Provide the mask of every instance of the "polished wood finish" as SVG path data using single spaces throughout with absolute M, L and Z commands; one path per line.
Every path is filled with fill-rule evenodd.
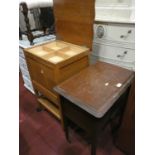
M 39 45 L 32 48 L 26 49 L 24 50 L 27 63 L 31 78 L 34 89 L 36 93 L 39 97 L 39 103 L 43 106 L 48 110 L 54 114 L 57 118 L 61 120 L 61 111 L 59 95 L 52 88 L 61 82 L 72 76 L 81 70 L 87 67 L 89 63 L 88 62 L 88 48 L 83 47 L 71 44 L 66 42 L 60 41 L 52 41 L 54 42 L 47 43 L 43 45 Z
M 122 121 L 120 128 L 116 134 L 117 134 L 115 141 L 116 146 L 117 146 L 122 150 L 129 155 L 134 155 L 135 153 L 135 81 L 133 81 L 129 94 L 129 95 L 126 108 L 125 109 Z
M 75 105 L 73 102 L 71 102 L 64 97 L 62 96 L 60 97 L 61 101 L 62 112 L 64 124 L 64 129 L 66 137 L 66 140 L 67 138 L 68 142 L 71 142 L 71 140 L 69 137 L 69 129 L 70 121 L 74 122 L 77 126 L 86 131 L 87 134 L 90 140 L 91 146 L 91 155 L 96 155 L 96 151 L 97 141 L 100 134 L 107 125 L 111 120 L 112 115 L 113 117 L 116 116 L 121 113 L 125 103 L 126 103 L 126 99 L 128 94 L 128 90 L 123 93 L 123 94 L 115 103 L 103 117 L 99 118 L 97 118 L 88 113 L 84 110 Z
M 121 95 L 134 76 L 132 71 L 119 67 L 102 62 L 99 62 L 94 65 L 92 65 L 82 71 L 74 76 L 74 77 L 67 80 L 59 85 L 56 89 L 60 94 L 65 94 L 65 98 L 66 97 L 76 103 L 81 107 L 85 109 L 86 111 L 91 112 L 97 117 L 101 117 L 106 111 L 112 103 L 116 101 L 118 96 Z
M 38 102 L 50 112 L 59 119 L 61 119 L 61 118 L 60 115 L 61 117 L 59 109 L 46 99 L 42 98 L 38 98 Z
M 89 47 L 90 49 L 92 48 L 93 32 L 93 26 L 95 14 L 95 1 L 93 0 L 76 0 L 78 1 L 72 0 L 53 0 L 54 14 L 55 18 L 56 30 L 56 34 L 58 39 L 62 40 L 75 44 Z
M 65 81 L 54 88 L 60 95 L 63 119 L 64 123 L 64 128 L 67 140 L 69 140 L 69 134 L 68 132 L 69 122 L 72 121 L 87 132 L 91 140 L 91 155 L 96 155 L 96 150 L 97 138 L 101 130 L 114 118 L 122 113 L 127 100 L 128 93 L 130 88 L 130 85 L 132 81 L 134 76 L 134 72 L 106 63 L 97 62 L 97 64 L 89 66 L 74 76 Z M 118 83 L 122 83 L 122 86 L 118 88 L 114 85 Z M 108 81 L 109 85 L 105 86 Z
M 89 66 L 88 57 L 88 53 L 92 47 L 93 33 L 93 25 L 95 14 L 94 15 L 95 9 L 95 0 L 88 0 L 84 1 L 80 0 L 76 1 L 72 0 L 54 0 L 53 2 L 55 21 L 57 39 L 59 40 L 39 46 L 33 47 L 34 48 L 25 49 L 25 54 L 32 81 L 36 94 L 40 95 L 40 93 L 45 97 L 52 102 L 61 110 L 59 99 L 59 95 L 51 89 L 54 87 L 54 86 L 67 79 L 77 73 L 81 70 Z M 47 104 L 48 107 L 51 108 Z

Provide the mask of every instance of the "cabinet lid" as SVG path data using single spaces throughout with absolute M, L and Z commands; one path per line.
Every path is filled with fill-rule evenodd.
M 57 39 L 58 39 L 75 44 L 83 46 L 85 46 L 91 49 L 92 48 L 93 34 L 93 26 L 95 14 L 95 0 L 53 0 L 53 4 L 55 20 L 56 33 Z

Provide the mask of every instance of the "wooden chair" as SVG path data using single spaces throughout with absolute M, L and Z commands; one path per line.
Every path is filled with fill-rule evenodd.
M 19 27 L 19 38 L 22 39 L 22 34 L 25 34 L 30 42 L 31 45 L 35 44 L 33 42 L 33 40 L 36 38 L 51 34 L 54 34 L 55 33 L 54 26 L 54 17 L 52 7 L 52 3 L 51 6 L 46 7 L 42 7 L 38 5 L 39 10 L 40 8 L 40 13 L 39 20 L 41 24 L 41 29 L 33 29 L 31 28 L 31 24 L 29 19 L 28 14 L 29 9 L 27 4 L 26 2 L 22 2 L 18 5 L 20 5 L 20 9 L 23 14 L 26 26 L 26 31 L 23 32 Z M 42 31 L 44 32 L 42 34 L 34 35 L 33 32 L 37 30 Z M 52 30 L 51 31 L 47 31 L 51 26 L 52 28 Z M 33 9 L 32 7 L 31 9 Z

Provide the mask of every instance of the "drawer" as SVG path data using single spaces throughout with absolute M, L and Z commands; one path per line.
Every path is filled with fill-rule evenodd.
M 51 101 L 56 105 L 59 106 L 59 96 L 55 91 L 54 93 L 54 89 L 53 91 L 51 87 L 51 90 L 49 90 L 44 87 L 38 83 L 34 81 L 33 80 L 33 84 L 36 90 L 40 92 L 38 93 L 40 93 Z
M 117 42 L 128 43 L 134 43 L 135 41 L 135 29 L 133 25 L 118 25 L 112 24 L 114 25 L 98 24 L 94 24 L 94 42 L 100 43 L 104 41 L 104 40 Z
M 110 46 L 95 44 L 93 46 L 93 55 L 94 55 L 105 58 L 106 59 L 116 60 L 122 62 L 129 62 L 133 63 L 135 60 L 135 54 L 134 50 L 129 49 L 125 48 L 114 47 Z
M 60 68 L 59 73 L 59 78 L 58 76 L 59 82 L 59 83 L 62 82 L 75 74 L 79 72 L 83 69 L 87 67 L 89 63 L 88 60 L 88 56 L 86 56 L 82 58 L 67 65 Z
M 19 58 L 19 64 L 20 68 L 25 68 L 23 69 L 28 70 L 27 65 L 27 64 L 24 58 L 20 57 Z
M 27 79 L 31 80 L 28 70 L 26 70 L 20 66 L 20 70 L 22 74 L 22 76 L 26 77 Z
M 19 47 L 19 56 L 25 59 L 25 56 L 22 48 Z
M 44 87 L 50 90 L 51 90 L 52 87 L 55 86 L 54 79 L 54 73 L 53 69 L 48 67 L 43 64 L 39 63 L 36 61 L 29 58 L 30 59 L 27 59 L 31 75 L 31 79 L 34 81 L 35 81 Z
M 23 76 L 24 86 L 34 94 L 34 91 L 32 83 L 29 79 L 26 78 L 28 77 Z

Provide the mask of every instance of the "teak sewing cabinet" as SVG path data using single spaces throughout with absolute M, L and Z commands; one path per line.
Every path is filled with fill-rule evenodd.
M 26 59 L 31 78 L 35 93 L 38 97 L 38 102 L 39 100 L 40 105 L 48 110 L 59 119 L 62 121 L 60 102 L 59 96 L 53 89 L 53 87 L 77 73 L 83 69 L 89 66 L 89 52 L 92 48 L 93 32 L 93 25 L 95 14 L 94 15 L 95 1 L 93 0 L 86 0 L 84 1 L 80 0 L 76 1 L 72 0 L 53 0 L 54 15 L 55 19 L 56 35 L 57 40 L 53 42 L 47 43 L 27 49 L 26 48 L 24 52 Z

